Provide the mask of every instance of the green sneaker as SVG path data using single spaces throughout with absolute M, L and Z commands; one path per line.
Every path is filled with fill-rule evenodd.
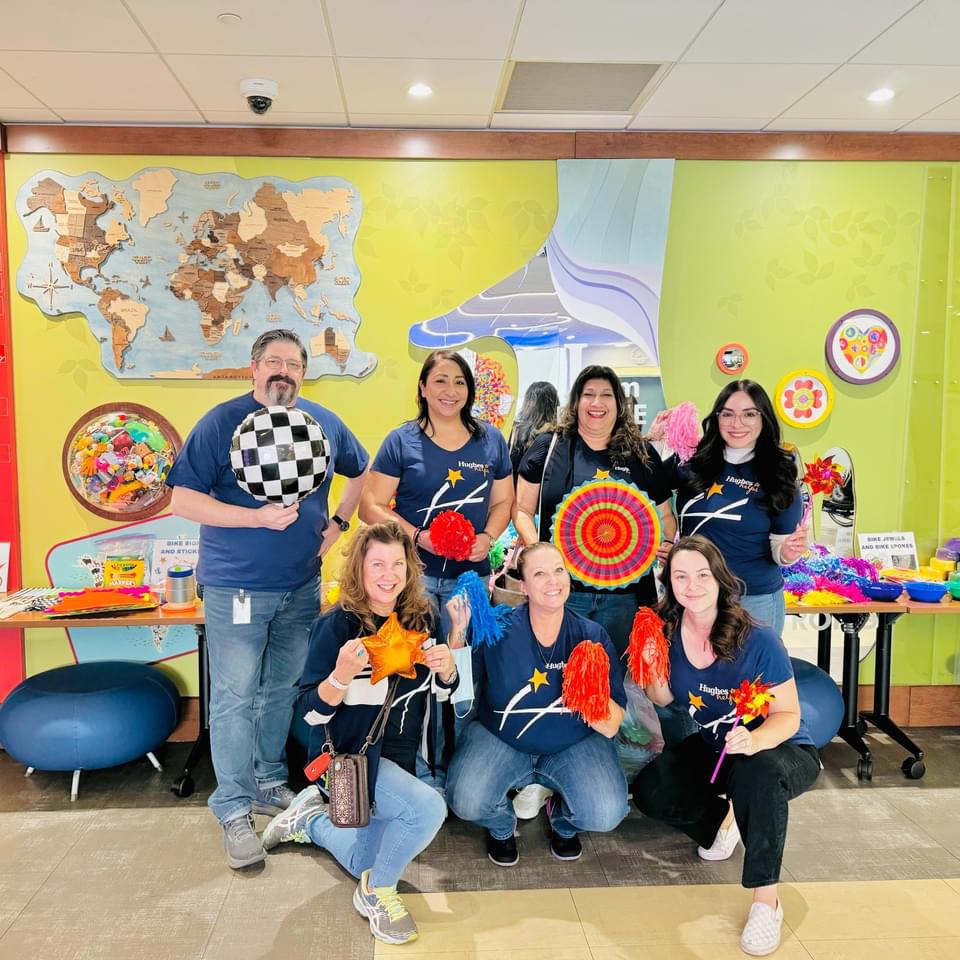
M 312 843 L 307 828 L 309 822 L 326 811 L 327 805 L 316 785 L 310 785 L 295 796 L 286 810 L 274 817 L 265 828 L 262 835 L 263 849 L 270 850 L 283 842 Z
M 418 938 L 418 930 L 395 887 L 368 888 L 367 883 L 369 876 L 369 870 L 363 872 L 353 898 L 353 903 L 358 912 L 368 918 L 371 931 L 375 938 L 385 943 L 398 945 L 414 941 Z

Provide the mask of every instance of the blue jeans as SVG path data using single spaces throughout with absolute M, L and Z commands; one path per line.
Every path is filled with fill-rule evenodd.
M 239 590 L 206 585 L 203 597 L 210 670 L 210 744 L 217 786 L 207 803 L 221 823 L 248 813 L 259 789 L 266 789 L 286 782 L 288 775 L 285 750 L 298 684 L 306 659 L 310 626 L 319 612 L 319 579 L 313 579 L 292 592 L 246 592 L 250 609 L 250 624 L 233 624 L 233 601 Z
M 626 782 L 613 741 L 594 731 L 577 743 L 555 754 L 536 756 L 516 750 L 491 733 L 479 722 L 472 722 L 460 741 L 449 770 L 447 796 L 451 809 L 462 819 L 474 822 L 487 829 L 494 838 L 505 839 L 513 835 L 516 819 L 512 803 L 506 795 L 510 789 L 538 783 L 553 790 L 556 796 L 550 815 L 552 829 L 562 837 L 571 837 L 580 831 L 604 832 L 613 830 L 628 814 Z
M 784 592 L 782 588 L 772 593 L 748 595 L 741 598 L 740 602 L 742 607 L 758 622 L 771 628 L 778 637 L 782 637 L 785 625 L 785 607 Z
M 609 635 L 617 654 L 621 659 L 622 671 L 626 671 L 625 655 L 634 618 L 638 608 L 637 597 L 631 593 L 622 594 L 601 592 L 571 591 L 566 606 L 584 617 L 601 625 Z
M 369 824 L 362 828 L 333 827 L 326 812 L 308 822 L 308 831 L 314 844 L 328 851 L 353 876 L 359 879 L 363 871 L 369 870 L 368 887 L 391 887 L 396 885 L 407 865 L 429 845 L 443 824 L 447 812 L 446 805 L 438 793 L 391 761 L 380 757 L 375 787 L 374 804 Z

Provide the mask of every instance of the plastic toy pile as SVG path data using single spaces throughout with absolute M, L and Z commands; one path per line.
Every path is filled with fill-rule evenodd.
M 847 602 L 856 603 L 870 600 L 862 591 L 864 585 L 875 582 L 879 579 L 875 566 L 868 561 L 855 557 L 836 557 L 824 546 L 813 544 L 808 555 L 783 568 L 785 600 L 790 603 L 813 606 Z

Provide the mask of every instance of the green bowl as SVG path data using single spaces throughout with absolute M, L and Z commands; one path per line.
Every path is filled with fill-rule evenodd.
M 960 580 L 951 580 L 947 585 L 949 593 L 954 600 L 960 600 Z

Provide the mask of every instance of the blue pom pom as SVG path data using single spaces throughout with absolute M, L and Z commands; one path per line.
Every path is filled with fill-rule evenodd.
M 471 646 L 493 646 L 499 641 L 502 631 L 502 625 L 498 623 L 495 611 L 491 607 L 486 586 L 475 571 L 468 571 L 459 576 L 454 587 L 453 596 L 461 595 L 465 598 L 471 609 L 471 618 L 469 628 Z

